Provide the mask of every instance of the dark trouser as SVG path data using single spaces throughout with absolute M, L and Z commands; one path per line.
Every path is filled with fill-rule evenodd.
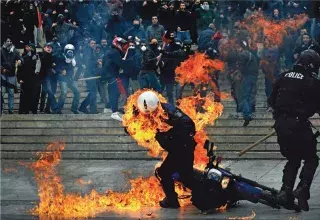
M 158 174 L 161 179 L 162 188 L 167 198 L 172 199 L 177 197 L 174 187 L 174 181 L 172 175 L 177 172 L 179 173 L 179 178 L 184 184 L 188 188 L 192 189 L 194 183 L 193 176 L 193 166 L 194 154 L 193 150 L 189 150 L 189 152 L 173 153 L 169 153 L 158 170 Z M 171 146 L 174 147 L 180 147 L 178 146 Z
M 243 116 L 245 120 L 251 120 L 252 118 L 252 107 L 254 104 L 252 103 L 255 103 L 256 90 L 257 76 L 252 75 L 248 75 L 243 77 L 242 85 L 243 93 L 242 108 Z
M 83 101 L 80 106 L 80 108 L 87 108 L 88 105 L 90 105 L 90 113 L 95 114 L 97 111 L 97 84 L 96 80 L 89 80 L 87 81 L 86 81 L 88 93 L 86 97 Z
M 119 91 L 117 80 L 116 78 L 112 78 L 107 81 L 108 85 L 108 91 L 109 99 L 111 107 L 111 109 L 113 113 L 118 111 L 118 102 L 120 94 Z
M 22 114 L 28 114 L 31 110 L 33 114 L 37 114 L 37 108 L 38 104 L 37 101 L 37 96 L 38 88 L 36 84 L 32 85 L 33 84 L 27 84 L 23 83 L 21 86 L 22 91 L 20 94 L 19 113 Z
M 156 138 L 160 144 L 164 149 L 168 149 L 172 148 L 172 152 L 170 151 L 160 167 L 158 169 L 158 174 L 161 179 L 162 188 L 165 194 L 168 199 L 173 199 L 177 197 L 174 187 L 174 181 L 172 176 L 175 172 L 179 174 L 179 180 L 184 183 L 185 186 L 191 189 L 193 188 L 194 181 L 193 172 L 194 150 L 196 144 L 194 140 L 190 139 L 186 136 L 182 137 L 176 137 L 172 139 L 166 137 L 158 136 L 156 134 Z
M 45 107 L 46 112 L 47 111 L 49 111 L 51 107 L 52 111 L 53 109 L 53 108 L 56 104 L 56 100 L 54 95 L 55 95 L 57 87 L 57 76 L 53 75 L 55 76 L 46 76 L 44 80 L 43 78 L 42 85 L 41 97 L 40 106 L 40 110 L 42 113 Z M 46 103 L 46 97 L 48 93 L 48 98 Z
M 293 189 L 297 175 L 299 169 L 301 165 L 301 161 L 304 160 L 304 165 L 301 171 L 299 176 L 300 180 L 298 187 L 306 186 L 303 191 L 303 196 L 306 200 L 310 198 L 310 192 L 309 192 L 312 181 L 318 165 L 319 164 L 316 145 L 317 141 L 312 131 L 309 120 L 300 120 L 293 117 L 279 116 L 276 121 L 276 130 L 280 147 L 281 154 L 288 159 L 288 161 L 284 168 L 283 173 L 283 188 L 285 187 Z
M 166 89 L 166 93 L 168 98 L 168 102 L 173 105 L 174 105 L 173 93 L 174 87 L 174 82 L 170 82 L 165 83 L 161 83 L 161 90 L 163 94 L 164 89 Z
M 140 73 L 138 79 L 140 86 L 141 89 L 146 88 L 153 89 L 158 92 L 161 92 L 161 87 L 156 75 L 156 73 L 152 71 L 148 72 L 146 72 Z

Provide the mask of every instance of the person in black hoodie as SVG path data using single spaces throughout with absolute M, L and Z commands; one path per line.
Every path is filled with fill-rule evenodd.
M 174 1 L 171 1 L 167 4 L 166 4 L 158 9 L 158 16 L 160 24 L 161 24 L 164 26 L 165 30 L 171 30 L 176 28 L 175 17 L 175 6 Z
M 186 40 L 191 41 L 191 38 L 190 31 L 192 27 L 192 15 L 190 11 L 186 10 L 186 6 L 184 2 L 182 2 L 181 1 L 179 10 L 177 11 L 175 16 L 176 18 L 177 36 L 178 39 L 182 42 Z
M 23 66 L 19 70 L 17 75 L 18 81 L 21 85 L 20 101 L 19 106 L 19 114 L 28 114 L 31 110 L 33 114 L 37 114 L 37 109 L 38 105 L 37 100 L 38 85 L 40 68 L 36 68 L 37 66 L 37 61 L 40 61 L 39 55 L 36 53 L 36 49 L 34 44 L 26 44 L 24 52 L 22 56 L 24 62 Z
M 118 103 L 119 95 L 118 80 L 120 69 L 121 68 L 123 68 L 123 62 L 122 58 L 126 52 L 128 47 L 128 45 L 127 41 L 119 37 L 115 37 L 113 41 L 110 49 L 108 50 L 103 59 L 102 70 L 102 76 L 101 78 L 108 83 L 108 92 L 112 113 L 111 118 L 118 120 L 121 119 L 120 113 L 118 111 Z
M 182 47 L 181 43 L 176 42 L 174 38 L 174 32 L 170 32 L 168 38 L 170 39 L 168 43 L 164 48 L 162 52 L 161 63 L 162 64 L 160 68 L 161 72 L 160 77 L 161 91 L 163 92 L 165 88 L 168 98 L 168 102 L 173 105 L 174 105 L 173 93 L 175 84 L 176 84 L 175 79 L 175 70 L 176 68 L 185 57 L 186 56 L 186 52 L 182 49 Z M 181 89 L 177 88 L 177 92 Z
M 141 70 L 139 74 L 138 81 L 139 79 L 140 88 L 150 88 L 155 90 L 159 92 L 161 91 L 161 87 L 158 80 L 156 75 L 157 71 L 157 70 L 161 56 L 160 55 L 159 56 L 160 52 L 158 49 L 158 42 L 156 39 L 152 39 L 149 45 L 150 49 L 145 46 L 141 46 L 142 54 L 142 65 Z
M 55 105 L 56 105 L 55 92 L 53 92 L 53 87 L 52 89 L 53 83 L 51 82 L 56 81 L 56 79 L 55 62 L 54 57 L 52 54 L 52 43 L 48 42 L 44 47 L 44 51 L 41 55 L 41 64 L 40 77 L 42 85 L 41 100 L 43 106 L 42 107 L 40 103 L 40 113 L 41 111 L 42 113 L 45 102 L 46 96 L 48 94 L 47 106 L 45 110 L 45 113 L 50 113 L 50 107 L 52 111 L 53 110 Z M 38 96 L 37 99 L 39 98 Z

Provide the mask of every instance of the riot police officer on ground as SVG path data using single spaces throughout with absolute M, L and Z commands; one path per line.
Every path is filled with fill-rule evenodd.
M 160 178 L 161 185 L 166 196 L 160 203 L 161 208 L 179 208 L 180 206 L 177 195 L 174 188 L 173 174 L 178 173 L 181 180 L 188 188 L 192 189 L 194 183 L 193 174 L 194 151 L 196 144 L 194 138 L 195 132 L 195 125 L 191 118 L 188 116 L 178 108 L 171 104 L 167 103 L 161 103 L 157 95 L 151 91 L 145 91 L 138 98 L 138 104 L 139 114 L 146 114 L 149 118 L 149 114 L 162 108 L 168 116 L 168 119 L 163 119 L 164 123 L 172 126 L 168 131 L 164 132 L 157 131 L 155 138 L 161 146 L 164 149 L 169 153 L 161 165 L 156 171 L 156 176 Z
M 288 161 L 283 170 L 282 188 L 277 197 L 278 202 L 291 208 L 295 198 L 298 198 L 298 203 L 302 210 L 309 211 L 308 201 L 310 197 L 310 187 L 319 162 L 317 154 L 317 137 L 312 130 L 312 125 L 309 119 L 316 113 L 320 114 L 320 82 L 317 78 L 320 65 L 320 57 L 318 53 L 313 50 L 309 49 L 302 52 L 299 58 L 293 68 L 293 70 L 282 73 L 274 85 L 272 93 L 268 100 L 269 105 L 274 109 L 275 127 L 277 134 L 281 153 Z M 300 181 L 296 189 L 293 191 L 294 186 L 298 171 L 301 165 L 301 160 L 304 160 L 304 165 L 300 173 Z

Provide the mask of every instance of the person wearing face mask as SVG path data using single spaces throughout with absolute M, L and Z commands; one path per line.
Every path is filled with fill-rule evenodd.
M 152 39 L 156 39 L 160 44 L 162 41 L 162 36 L 164 35 L 165 31 L 164 27 L 158 23 L 158 18 L 157 16 L 153 16 L 152 19 L 152 25 L 148 27 L 147 26 L 146 33 L 146 39 L 149 43 Z
M 17 80 L 16 75 L 18 68 L 22 63 L 22 59 L 12 43 L 11 37 L 7 37 L 7 38 L 4 44 L 1 49 L 1 83 L 2 87 L 1 91 L 2 93 L 7 91 L 8 93 L 8 104 L 9 114 L 13 114 L 14 102 L 14 87 L 16 86 L 16 82 Z M 11 85 L 12 86 L 7 86 L 7 85 Z M 1 111 L 2 113 L 2 108 Z
M 65 22 L 65 17 L 61 14 L 59 14 L 57 18 L 57 23 L 53 23 L 52 26 L 52 32 L 53 34 L 61 44 L 63 46 L 67 44 L 70 39 L 70 37 L 69 32 L 78 28 L 75 24 L 71 25 L 71 24 Z
M 133 27 L 129 28 L 125 33 L 124 31 L 124 37 L 128 38 L 130 36 L 138 42 L 142 41 L 140 40 L 145 40 L 146 36 L 145 36 L 146 34 L 143 28 L 141 27 L 139 19 L 134 19 L 133 22 Z
M 98 41 L 99 43 L 102 37 L 103 39 L 107 35 L 104 30 L 104 25 L 105 25 L 102 20 L 102 18 L 98 15 L 94 15 L 92 20 L 90 21 L 88 26 L 88 30 L 93 38 Z
M 186 52 L 183 50 L 182 46 L 182 42 L 176 41 L 174 38 L 174 32 L 172 31 L 167 31 L 164 37 L 166 43 L 167 43 L 163 50 L 160 52 L 162 53 L 160 71 L 161 71 L 160 78 L 161 89 L 163 93 L 165 88 L 166 89 L 166 93 L 168 97 L 168 102 L 173 105 L 174 105 L 174 101 L 173 96 L 174 88 L 176 84 L 175 79 L 175 69 L 186 56 Z M 178 84 L 177 83 L 176 90 L 176 97 L 178 97 L 179 96 L 180 88 Z
M 61 92 L 58 103 L 57 103 L 52 111 L 56 114 L 62 114 L 61 110 L 62 110 L 65 103 L 68 88 L 72 91 L 74 95 L 71 110 L 74 114 L 79 114 L 78 109 L 80 96 L 80 92 L 77 86 L 77 85 L 73 79 L 73 72 L 74 68 L 76 65 L 76 61 L 74 55 L 74 53 L 75 49 L 73 45 L 69 44 L 67 44 L 64 49 L 64 52 L 62 57 L 57 60 L 57 68 L 56 68 L 58 75 L 58 80 Z
M 119 13 L 117 10 L 113 10 L 111 13 L 111 15 L 107 23 L 105 31 L 106 31 L 107 35 L 108 42 L 111 46 L 112 42 L 116 36 L 122 36 L 124 32 L 128 29 L 127 26 L 127 24 L 124 19 Z
M 142 55 L 141 64 L 142 64 L 138 79 L 140 85 L 140 89 L 147 88 L 153 89 L 159 92 L 161 91 L 161 87 L 157 78 L 157 71 L 160 58 L 159 54 L 160 52 L 158 49 L 158 43 L 156 39 L 151 39 L 148 49 L 146 45 L 141 45 Z
M 34 44 L 26 44 L 24 52 L 22 55 L 24 62 L 22 68 L 18 72 L 17 77 L 18 81 L 21 85 L 22 92 L 20 93 L 19 114 L 28 114 L 31 110 L 33 114 L 37 114 L 37 109 L 38 105 L 37 100 L 37 95 L 39 80 L 39 75 L 40 69 L 37 65 L 37 61 L 40 61 L 39 55 L 36 52 L 36 48 Z
M 212 10 L 210 9 L 209 4 L 208 2 L 203 2 L 203 3 L 200 8 L 196 9 L 196 21 L 197 31 L 198 35 L 199 35 L 201 31 L 205 30 L 213 20 L 214 18 L 214 14 Z
M 139 66 L 137 65 L 138 59 L 139 58 L 135 44 L 132 40 L 129 43 L 129 47 L 127 52 L 123 59 L 123 72 L 120 76 L 121 81 L 126 91 L 128 97 L 130 93 L 129 88 L 129 84 L 133 90 L 133 91 L 137 91 L 139 89 L 139 85 L 137 81 L 137 77 L 139 72 Z

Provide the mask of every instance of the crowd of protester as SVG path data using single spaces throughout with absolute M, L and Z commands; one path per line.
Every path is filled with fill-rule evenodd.
M 183 89 L 175 81 L 175 68 L 193 52 L 191 45 L 199 52 L 207 53 L 211 58 L 220 58 L 228 65 L 225 70 L 231 85 L 233 98 L 237 104 L 237 112 L 243 113 L 245 119 L 250 120 L 255 109 L 256 85 L 259 71 L 265 75 L 265 92 L 267 97 L 271 94 L 272 84 L 282 70 L 291 68 L 301 52 L 310 47 L 316 47 L 319 42 L 320 22 L 318 15 L 320 4 L 316 1 L 255 0 L 243 1 L 163 1 L 157 0 L 149 1 L 117 0 L 57 0 L 39 1 L 3 0 L 1 4 L 1 37 L 3 45 L 1 49 L 1 64 L 2 94 L 8 92 L 8 114 L 14 114 L 14 94 L 17 89 L 16 84 L 20 84 L 20 97 L 19 114 L 46 113 L 61 114 L 66 100 L 68 88 L 74 93 L 71 111 L 75 113 L 98 114 L 97 99 L 105 105 L 103 113 L 112 113 L 113 118 L 119 117 L 119 96 L 126 97 L 140 88 L 152 88 L 161 93 L 165 90 L 170 103 L 174 103 L 174 96 L 181 97 Z M 310 18 L 303 27 L 285 36 L 283 45 L 273 45 L 267 37 L 262 37 L 259 43 L 253 40 L 247 30 L 238 25 L 240 21 L 256 12 L 276 22 L 303 13 L 308 14 Z M 81 100 L 77 81 L 82 78 L 92 78 L 86 81 L 87 95 L 85 99 Z M 230 43 L 231 38 L 236 46 L 225 48 Z M 2 95 L 1 108 L 2 113 L 4 100 Z M 263 48 L 258 49 L 258 43 L 262 44 Z M 19 53 L 17 49 L 23 49 L 23 53 Z M 60 93 L 56 92 L 59 84 Z

